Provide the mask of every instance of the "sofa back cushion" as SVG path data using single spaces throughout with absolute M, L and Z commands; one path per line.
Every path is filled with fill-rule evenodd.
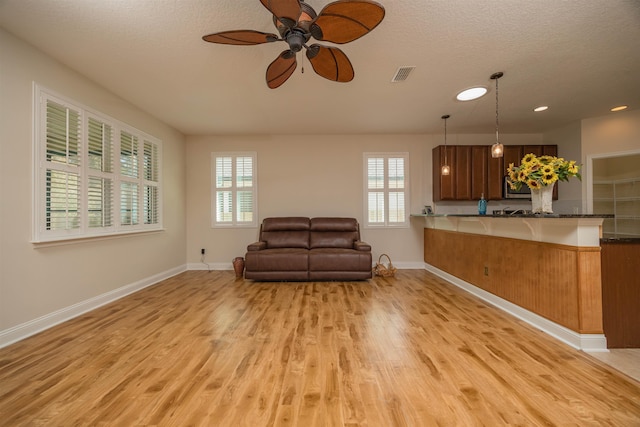
M 309 249 L 309 238 L 310 220 L 306 217 L 278 217 L 276 218 L 265 218 L 262 224 L 260 240 L 266 242 L 268 248 L 300 248 Z
M 359 240 L 359 227 L 356 219 L 352 218 L 312 218 L 310 222 L 310 249 L 321 248 L 343 248 L 352 249 L 354 241 Z

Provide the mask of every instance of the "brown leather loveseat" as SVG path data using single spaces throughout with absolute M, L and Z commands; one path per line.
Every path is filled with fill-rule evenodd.
M 346 218 L 272 217 L 264 219 L 260 230 L 259 241 L 248 245 L 245 257 L 245 278 L 262 281 L 317 281 L 340 280 L 365 280 L 372 277 L 372 258 L 370 245 L 360 241 L 359 225 L 355 218 Z

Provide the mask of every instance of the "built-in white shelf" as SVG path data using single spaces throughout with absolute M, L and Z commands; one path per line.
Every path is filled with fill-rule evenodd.
M 640 178 L 632 178 L 628 179 L 608 180 L 596 180 L 593 185 L 593 214 L 611 214 L 615 217 L 606 219 L 603 221 L 603 233 L 605 237 L 640 237 Z

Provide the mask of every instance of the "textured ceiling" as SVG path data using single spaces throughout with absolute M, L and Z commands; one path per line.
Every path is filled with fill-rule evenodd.
M 495 94 L 490 75 L 498 70 L 505 73 L 500 82 L 500 132 L 539 133 L 585 118 L 606 115 L 611 107 L 625 103 L 632 109 L 640 108 L 640 1 L 636 0 L 418 0 L 414 1 L 378 0 L 386 9 L 386 18 L 373 32 L 353 42 L 340 46 L 353 63 L 356 78 L 350 83 L 335 83 L 317 76 L 306 59 L 303 74 L 300 67 L 284 85 L 274 91 L 265 85 L 265 69 L 287 45 L 281 42 L 252 46 L 215 45 L 201 41 L 204 34 L 241 28 L 275 33 L 269 12 L 256 0 L 0 0 L 0 26 L 185 134 L 245 134 L 440 133 L 443 113 L 452 115 L 447 124 L 452 133 L 493 132 L 495 125 Z M 463 103 L 454 100 L 459 90 L 476 85 L 487 85 L 491 92 L 479 100 Z M 416 66 L 406 81 L 392 84 L 393 73 L 401 66 Z M 318 13 L 329 0 L 309 0 Z M 545 113 L 532 113 L 533 106 L 550 105 Z

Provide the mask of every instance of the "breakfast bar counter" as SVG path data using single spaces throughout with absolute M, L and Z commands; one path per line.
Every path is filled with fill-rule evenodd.
M 457 215 L 411 215 L 414 220 L 424 220 L 424 255 L 425 267 L 432 272 L 498 306 L 575 347 L 592 351 L 606 351 L 606 341 L 603 330 L 602 309 L 600 242 L 602 221 L 608 215 L 550 215 L 528 214 L 498 215 Z

